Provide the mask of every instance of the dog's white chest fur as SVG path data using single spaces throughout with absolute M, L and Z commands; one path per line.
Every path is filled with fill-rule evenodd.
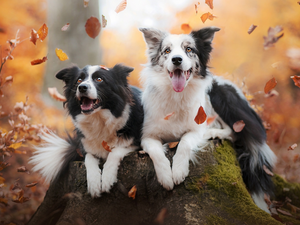
M 89 115 L 79 114 L 74 121 L 77 128 L 81 131 L 84 136 L 82 143 L 86 152 L 94 155 L 101 158 L 106 159 L 109 153 L 109 152 L 104 149 L 102 145 L 103 141 L 107 142 L 108 146 L 112 149 L 119 146 L 127 147 L 132 144 L 132 139 L 126 140 L 117 136 L 117 131 L 121 129 L 126 123 L 128 119 L 130 111 L 130 106 L 126 104 L 126 106 L 121 117 L 118 118 L 114 117 L 108 109 L 100 109 Z

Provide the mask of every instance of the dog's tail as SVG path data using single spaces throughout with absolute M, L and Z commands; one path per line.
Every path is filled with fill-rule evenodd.
M 62 172 L 63 172 L 67 169 L 69 162 L 76 160 L 76 158 L 79 158 L 79 154 L 77 152 L 78 147 L 79 149 L 80 141 L 75 137 L 73 138 L 69 136 L 66 140 L 59 137 L 52 132 L 43 132 L 41 136 L 42 141 L 45 142 L 41 146 L 35 147 L 36 150 L 33 155 L 30 159 L 29 163 L 35 165 L 32 169 L 34 172 L 38 171 L 42 176 L 45 180 L 45 182 L 50 183 L 56 180 Z
M 273 193 L 273 183 L 271 177 L 272 173 L 272 169 L 276 161 L 276 157 L 275 155 L 266 143 L 266 134 L 265 129 L 260 118 L 251 107 L 243 95 L 234 85 L 225 83 L 220 83 L 214 81 L 211 89 L 209 92 L 210 100 L 214 109 L 226 124 L 230 126 L 232 130 L 235 134 L 234 146 L 242 172 L 244 182 L 253 199 L 257 206 L 269 213 L 268 207 L 264 199 L 265 194 L 271 196 Z M 233 129 L 233 124 L 239 120 L 244 120 L 245 126 L 241 132 L 234 132 Z

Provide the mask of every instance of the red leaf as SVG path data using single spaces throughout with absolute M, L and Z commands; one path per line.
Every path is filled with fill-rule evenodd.
M 40 64 L 44 62 L 48 59 L 47 56 L 43 57 L 42 59 L 38 59 L 31 61 L 31 65 L 36 65 Z
M 245 124 L 243 120 L 239 120 L 241 121 L 238 121 L 233 124 L 233 130 L 238 133 L 239 132 L 241 132 L 245 126 Z
M 46 24 L 43 24 L 39 29 L 37 33 L 38 34 L 41 41 L 42 41 L 47 37 L 48 33 L 48 28 Z
M 130 190 L 128 193 L 128 197 L 131 198 L 135 199 L 137 189 L 135 184 Z
M 167 114 L 164 118 L 164 120 L 169 120 L 170 117 L 176 113 L 174 112 Z
M 122 0 L 117 7 L 116 6 L 115 12 L 118 13 L 122 11 L 126 8 L 127 4 L 127 0 Z
M 30 41 L 35 45 L 36 45 L 36 42 L 39 37 L 38 33 L 33 29 L 31 31 Z
M 253 24 L 249 27 L 248 32 L 248 34 L 250 34 L 256 29 L 257 25 L 253 25 Z
M 95 38 L 99 34 L 101 29 L 101 25 L 98 19 L 97 18 L 92 16 L 93 17 L 90 17 L 87 21 L 85 25 L 86 32 L 91 38 Z
M 202 23 L 203 22 L 204 23 L 207 19 L 212 20 L 217 17 L 215 16 L 209 12 L 205 13 L 201 16 Z
M 297 146 L 297 144 L 295 142 L 293 145 L 289 146 L 287 150 L 294 150 Z
M 108 146 L 107 142 L 103 141 L 102 144 L 103 147 L 106 151 L 111 152 L 110 146 Z
M 300 87 L 300 76 L 298 76 L 294 75 L 296 76 L 291 76 L 292 80 L 293 78 L 294 84 L 298 87 Z
M 68 23 L 64 25 L 61 29 L 63 31 L 65 31 L 69 28 L 70 24 L 71 23 Z
M 276 82 L 275 78 L 273 78 L 269 80 L 266 84 L 264 88 L 265 95 L 266 94 L 268 94 L 277 84 L 277 80 Z
M 207 117 L 207 116 L 202 106 L 200 106 L 198 110 L 198 112 L 194 120 L 197 124 L 201 124 L 204 123 Z
M 192 30 L 192 29 L 189 24 L 183 24 L 181 25 L 181 29 L 182 29 L 184 34 L 189 34 Z

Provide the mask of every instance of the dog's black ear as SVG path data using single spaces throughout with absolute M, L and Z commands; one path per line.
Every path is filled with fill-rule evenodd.
M 139 28 L 139 30 L 143 33 L 144 37 L 145 40 L 148 46 L 149 51 L 152 50 L 158 50 L 159 47 L 161 42 L 167 35 L 168 34 L 164 32 L 157 29 L 151 28 Z
M 116 64 L 112 69 L 114 73 L 119 75 L 127 77 L 129 74 L 130 73 L 135 69 L 131 67 L 130 67 L 120 64 Z
M 208 42 L 211 43 L 214 37 L 215 32 L 219 31 L 221 29 L 217 27 L 205 27 L 207 28 L 203 28 L 197 31 L 194 31 L 191 33 L 193 37 L 199 38 L 200 39 L 204 41 L 204 42 Z
M 71 77 L 75 75 L 75 73 L 76 75 L 79 69 L 77 66 L 73 66 L 73 67 L 66 68 L 61 70 L 56 74 L 56 78 L 62 80 L 66 83 L 69 81 L 70 81 Z

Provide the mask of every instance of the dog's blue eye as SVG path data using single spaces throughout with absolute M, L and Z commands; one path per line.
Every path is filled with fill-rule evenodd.
M 167 48 L 164 52 L 167 54 L 169 54 L 171 52 L 170 48 Z
M 97 79 L 96 77 L 96 82 L 102 82 L 102 80 L 99 76 Z
M 192 48 L 188 47 L 186 48 L 186 52 L 192 52 Z

